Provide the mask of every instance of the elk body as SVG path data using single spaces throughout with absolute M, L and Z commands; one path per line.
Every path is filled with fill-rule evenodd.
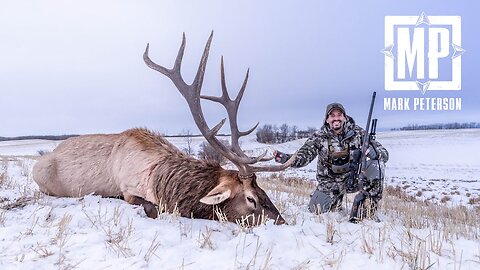
M 212 205 L 216 205 L 229 221 L 246 219 L 253 224 L 256 218 L 263 215 L 275 220 L 276 224 L 286 223 L 274 205 L 263 190 L 257 185 L 255 172 L 284 170 L 293 162 L 294 156 L 286 164 L 269 166 L 252 166 L 256 162 L 268 160 L 264 157 L 266 153 L 258 157 L 249 157 L 239 148 L 239 138 L 252 132 L 256 126 L 247 132 L 240 132 L 237 125 L 236 116 L 248 77 L 248 71 L 243 85 L 236 99 L 231 100 L 227 93 L 222 59 L 221 69 L 222 97 L 201 96 L 200 93 L 212 35 L 207 42 L 193 85 L 187 85 L 180 74 L 180 68 L 185 46 L 185 34 L 173 69 L 167 69 L 151 61 L 148 55 L 148 45 L 143 57 L 148 66 L 170 78 L 186 100 L 196 123 L 205 139 L 237 167 L 239 171 L 223 169 L 217 162 L 198 160 L 183 153 L 161 136 L 146 129 L 137 128 L 128 130 L 119 134 L 99 135 L 85 135 L 68 139 L 60 144 L 54 151 L 41 157 L 33 167 L 33 179 L 44 193 L 55 196 L 75 197 L 93 194 L 110 197 L 122 197 L 129 203 L 143 206 L 147 215 L 153 218 L 157 217 L 156 206 L 160 205 L 170 211 L 176 210 L 184 217 L 211 219 L 216 218 Z M 228 114 L 232 136 L 232 148 L 227 148 L 215 136 L 225 121 L 225 118 L 211 130 L 206 123 L 200 105 L 201 98 L 218 102 L 225 106 Z

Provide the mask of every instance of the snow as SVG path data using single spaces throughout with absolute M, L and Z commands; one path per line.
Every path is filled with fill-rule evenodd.
M 48 150 L 50 151 L 54 149 L 61 141 L 36 140 L 23 140 L 21 141 L 4 141 L 0 142 L 0 156 L 13 155 L 11 156 L 32 155 L 38 155 L 38 151 L 44 150 Z
M 392 214 L 382 213 L 382 222 L 365 221 L 359 224 L 348 223 L 345 212 L 313 215 L 306 208 L 307 197 L 297 201 L 292 194 L 267 190 L 274 203 L 285 205 L 284 216 L 291 225 L 275 226 L 272 221 L 254 228 L 246 228 L 233 223 L 183 218 L 173 214 L 161 214 L 156 220 L 147 218 L 142 209 L 120 200 L 89 195 L 82 198 L 55 198 L 40 194 L 30 175 L 38 150 L 53 150 L 58 142 L 31 140 L 0 142 L 0 254 L 0 269 L 7 269 L 209 269 L 400 269 L 427 268 L 430 264 L 432 269 L 478 269 L 480 265 L 480 230 L 477 222 L 469 237 L 459 234 L 448 235 L 447 229 L 429 227 L 423 228 L 406 227 Z M 426 200 L 441 206 L 463 205 L 472 208 L 468 198 L 479 198 L 480 161 L 474 151 L 480 149 L 480 130 L 442 130 L 438 131 L 400 131 L 378 133 L 378 140 L 390 151 L 390 160 L 387 165 L 387 184 L 400 187 L 420 200 Z M 276 149 L 293 154 L 306 140 L 299 140 L 277 145 L 258 144 L 251 135 L 242 141 L 242 146 L 249 154 L 262 154 L 266 149 L 271 153 Z M 282 175 L 286 177 L 298 176 L 314 180 L 316 161 L 305 167 L 300 169 L 289 169 Z M 186 138 L 167 138 L 181 149 L 187 146 Z M 191 144 L 196 153 L 203 139 L 194 137 Z M 442 204 L 441 198 L 448 195 L 452 198 Z

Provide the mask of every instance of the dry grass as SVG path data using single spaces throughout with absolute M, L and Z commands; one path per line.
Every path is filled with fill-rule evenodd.
M 27 197 L 20 197 L 18 198 L 17 198 L 13 201 L 3 200 L 3 202 L 0 202 L 0 209 L 7 210 L 16 209 L 14 208 L 20 209 L 24 207 L 32 201 L 34 199 Z
M 203 249 L 208 249 L 212 250 L 216 249 L 216 245 L 214 243 L 212 238 L 213 230 L 207 226 L 206 227 L 206 228 L 204 232 L 203 233 L 200 229 L 197 241 L 199 243 L 199 247 Z
M 338 226 L 338 222 L 337 222 L 332 218 L 328 218 L 326 221 L 326 242 L 332 244 L 334 243 L 334 238 L 337 232 L 336 227 L 337 224 Z
M 82 209 L 84 214 L 94 227 L 102 231 L 105 235 L 105 242 L 106 246 L 110 248 L 120 256 L 127 258 L 134 255 L 130 247 L 130 241 L 133 235 L 134 230 L 133 225 L 133 221 L 131 218 L 126 221 L 126 225 L 122 220 L 123 213 L 118 206 L 114 209 L 113 215 L 109 215 L 106 209 L 103 209 L 100 203 L 96 214 L 94 215 L 89 214 L 85 209 Z
M 31 161 L 23 157 L 2 156 L 0 166 L 0 188 L 6 190 L 12 190 L 15 194 L 14 198 L 0 197 L 0 209 L 6 210 L 21 209 L 28 205 L 31 205 L 39 202 L 39 200 L 42 196 L 38 190 L 34 190 L 30 184 L 32 183 L 31 172 Z M 17 167 L 20 171 L 21 179 L 14 179 L 10 174 L 9 167 Z
M 262 252 L 262 244 L 259 237 L 257 237 L 255 248 L 255 251 L 252 257 L 249 261 L 247 265 L 243 267 L 240 268 L 243 269 L 260 269 L 264 270 L 272 268 L 270 264 L 272 259 L 272 248 L 270 247 L 266 248 L 263 255 L 264 255 L 264 260 L 259 262 L 260 253 Z
M 156 253 L 157 249 L 161 246 L 161 244 L 159 240 L 157 240 L 158 236 L 158 233 L 156 233 L 152 240 L 152 241 L 144 256 L 144 260 L 148 263 L 150 260 L 152 256 L 158 257 L 158 255 Z
M 262 187 L 268 190 L 278 192 L 284 192 L 296 196 L 305 198 L 309 197 L 312 192 L 316 187 L 316 181 L 311 181 L 306 178 L 298 177 L 292 177 L 286 176 L 281 173 L 272 173 L 267 177 L 263 177 L 259 178 L 259 183 L 261 183 Z
M 477 198 L 469 198 L 468 203 L 468 204 L 473 205 L 475 205 L 480 204 L 480 196 L 475 197 Z
M 2 156 L 0 166 L 0 187 L 7 189 L 9 186 L 8 179 L 9 181 L 8 172 L 8 167 L 9 159 L 6 157 Z
M 468 239 L 479 239 L 480 235 L 480 230 L 478 227 L 478 220 L 480 220 L 480 207 L 451 206 L 443 204 L 434 204 L 430 202 L 418 199 L 418 194 L 410 195 L 401 187 L 386 186 L 384 190 L 384 195 L 379 205 L 380 211 L 400 222 L 407 228 L 415 228 L 419 229 L 432 228 L 436 230 L 441 229 L 447 229 L 452 233 L 458 237 L 462 236 Z M 281 174 L 272 174 L 269 178 L 259 178 L 259 184 L 263 188 L 270 192 L 270 196 L 274 201 L 280 212 L 287 220 L 290 224 L 294 225 L 296 215 L 298 215 L 298 208 L 293 206 L 305 206 L 308 202 L 311 194 L 315 188 L 316 182 L 297 177 L 285 177 Z M 474 204 L 478 201 L 480 201 L 480 197 L 476 198 L 470 198 L 469 203 Z M 446 201 L 450 199 L 446 195 L 443 200 Z
M 273 173 L 266 177 L 262 177 L 258 178 L 259 186 L 268 191 L 269 196 L 275 203 L 275 205 L 288 224 L 295 225 L 300 218 L 304 213 L 301 208 L 307 205 L 310 199 L 310 196 L 316 187 L 316 182 L 308 180 L 309 179 L 298 177 L 287 177 L 282 174 Z
M 479 239 L 480 235 L 480 229 L 478 226 L 478 220 L 480 220 L 480 212 L 479 208 L 475 208 L 463 206 L 457 206 L 439 205 L 418 200 L 413 196 L 407 194 L 397 188 L 387 187 L 384 193 L 384 198 L 381 202 L 381 209 L 394 219 L 399 221 L 407 228 L 425 229 L 430 228 L 437 230 L 446 230 L 451 235 L 458 237 L 462 236 L 468 239 Z
M 241 217 L 243 218 L 235 221 L 241 230 L 242 231 L 247 232 L 251 232 L 253 228 L 263 225 L 268 221 L 268 217 L 263 213 L 260 215 L 255 216 L 255 214 L 250 215 L 245 217 Z
M 440 201 L 441 203 L 445 203 L 449 201 L 451 201 L 451 197 L 449 196 L 443 196 L 441 200 Z
M 40 258 L 45 258 L 50 256 L 54 254 L 55 253 L 50 250 L 49 250 L 47 246 L 43 245 L 41 245 L 38 243 L 37 242 L 37 246 L 31 248 L 31 250 L 35 252 Z
M 403 261 L 408 269 L 430 269 L 439 263 L 437 256 L 453 256 L 454 269 L 460 269 L 461 256 L 456 253 L 455 246 L 452 241 L 461 238 L 476 240 L 480 240 L 480 228 L 477 223 L 480 218 L 480 207 L 453 206 L 443 203 L 437 204 L 419 199 L 420 191 L 412 195 L 408 194 L 403 187 L 386 186 L 383 198 L 380 202 L 379 211 L 388 218 L 381 228 L 374 228 L 367 224 L 361 224 L 361 250 L 367 254 L 374 256 L 378 262 L 382 263 L 387 258 Z M 282 206 L 281 213 L 285 218 L 290 218 L 290 224 L 295 215 L 295 209 L 308 203 L 310 193 L 315 189 L 315 182 L 299 178 L 277 176 L 264 178 L 259 181 L 261 186 L 271 193 L 276 205 Z M 341 235 L 337 222 L 328 215 L 319 215 L 316 220 L 325 226 L 325 243 L 335 243 L 336 236 Z M 340 266 L 343 257 L 341 253 L 324 260 L 325 264 L 333 268 Z M 470 198 L 470 204 L 476 203 L 475 198 Z M 281 196 L 276 191 L 288 193 Z M 398 228 L 405 228 L 399 232 Z M 426 230 L 427 234 L 421 233 Z
M 5 214 L 6 216 L 6 211 L 0 211 L 0 226 L 5 226 L 6 217 Z

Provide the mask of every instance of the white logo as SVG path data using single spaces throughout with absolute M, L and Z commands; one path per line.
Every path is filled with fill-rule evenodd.
M 385 16 L 385 48 L 381 51 L 385 56 L 385 90 L 421 90 L 424 95 L 427 90 L 461 90 L 461 56 L 465 51 L 461 46 L 461 16 L 427 16 L 423 11 L 420 16 Z

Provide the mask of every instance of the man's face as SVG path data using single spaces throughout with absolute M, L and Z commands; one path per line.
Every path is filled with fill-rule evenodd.
M 330 128 L 336 133 L 340 133 L 342 130 L 343 125 L 346 121 L 346 119 L 345 115 L 341 111 L 337 109 L 333 109 L 328 115 L 327 120 L 326 120 L 329 125 Z

